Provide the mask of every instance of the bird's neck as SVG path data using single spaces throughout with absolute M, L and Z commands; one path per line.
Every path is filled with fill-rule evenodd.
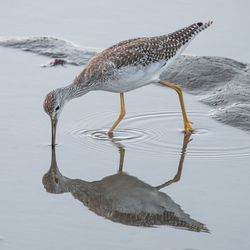
M 88 93 L 91 89 L 85 84 L 81 84 L 73 83 L 67 86 L 62 88 L 62 92 L 64 93 L 64 98 L 65 102 L 70 101 L 72 99 L 77 98 Z

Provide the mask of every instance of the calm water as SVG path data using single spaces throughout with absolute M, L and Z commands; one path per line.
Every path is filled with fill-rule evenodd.
M 245 132 L 220 124 L 208 117 L 210 108 L 201 104 L 194 96 L 185 95 L 188 112 L 196 130 L 187 148 L 180 181 L 162 189 L 181 209 L 193 219 L 206 224 L 211 233 L 198 233 L 167 226 L 152 228 L 135 227 L 113 222 L 95 214 L 69 193 L 53 194 L 47 192 L 43 182 L 43 177 L 51 167 L 50 130 L 49 118 L 44 114 L 41 104 L 46 93 L 53 88 L 69 83 L 80 70 L 80 67 L 62 67 L 45 69 L 38 66 L 44 62 L 45 58 L 10 49 L 0 48 L 1 57 L 0 62 L 1 71 L 0 78 L 2 89 L 0 93 L 1 114 L 0 132 L 1 136 L 0 199 L 0 248 L 5 250 L 22 249 L 141 249 L 249 249 L 250 243 L 248 238 L 250 202 L 248 198 L 249 188 L 250 135 Z M 73 101 L 66 106 L 59 122 L 57 155 L 57 166 L 61 174 L 69 179 L 77 179 L 87 181 L 96 181 L 118 172 L 120 156 L 117 146 L 122 145 L 125 150 L 123 170 L 127 173 L 152 186 L 158 186 L 172 179 L 177 173 L 183 147 L 182 121 L 177 97 L 171 90 L 152 85 L 132 92 L 125 95 L 127 115 L 115 134 L 113 141 L 106 137 L 104 133 L 114 120 L 119 109 L 119 96 L 111 93 L 99 92 L 90 93 L 84 97 Z M 103 37 L 104 27 L 94 32 L 99 23 L 113 23 L 118 14 L 108 17 L 104 14 L 98 19 L 94 2 L 81 8 L 90 8 L 85 17 L 81 16 L 77 7 L 75 16 L 66 13 L 66 9 L 55 12 L 56 6 L 52 4 L 51 11 L 44 8 L 38 13 L 38 7 L 26 0 L 19 12 L 16 10 L 9 16 L 33 10 L 29 20 L 37 20 L 37 28 L 31 24 L 26 16 L 20 20 L 18 34 L 45 34 L 60 35 L 82 44 L 104 47 L 113 40 L 131 36 L 137 36 L 137 27 L 144 27 L 139 35 L 145 31 L 153 33 L 162 31 L 163 14 L 153 26 L 145 17 L 143 26 L 139 21 L 132 29 L 129 19 L 125 22 L 125 13 L 129 13 L 134 19 L 137 13 L 124 3 L 117 9 L 126 10 L 121 19 L 124 35 L 115 24 Z M 233 53 L 230 46 L 223 49 L 220 55 L 238 58 L 242 50 Z M 210 44 L 206 41 L 210 34 L 205 34 L 197 43 L 197 53 L 205 54 L 201 44 Z M 82 32 L 75 28 L 81 22 L 90 22 L 90 28 Z M 218 41 L 218 36 L 212 35 L 211 39 L 215 45 L 209 48 L 215 54 Z M 185 5 L 188 10 L 192 7 L 183 2 L 171 5 L 172 11 L 176 11 L 178 6 Z M 59 25 L 57 33 L 53 27 L 59 22 L 70 24 L 65 29 Z M 191 14 L 185 14 L 185 23 L 192 22 Z M 11 29 L 14 21 L 8 16 L 7 23 Z M 44 21 L 44 16 L 49 13 L 50 24 Z M 13 34 L 13 30 L 5 28 L 5 35 Z M 144 16 L 149 12 L 149 6 L 146 5 Z M 153 8 L 163 10 L 159 6 L 149 5 Z M 173 24 L 167 28 L 173 29 L 177 26 Z M 217 10 L 210 14 L 216 17 Z M 233 7 L 229 4 L 228 10 L 232 11 Z M 190 51 L 195 53 L 196 45 Z M 227 11 L 224 22 L 229 17 Z M 75 27 L 71 33 L 69 27 Z M 248 61 L 245 55 L 242 60 Z M 10 9 L 6 4 L 5 9 Z

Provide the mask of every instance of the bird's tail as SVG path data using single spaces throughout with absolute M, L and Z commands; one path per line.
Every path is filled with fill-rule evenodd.
M 179 41 L 180 43 L 184 45 L 185 44 L 192 40 L 194 37 L 202 31 L 209 27 L 213 22 L 214 21 L 209 21 L 205 23 L 200 22 L 196 23 L 182 29 L 178 30 L 175 32 L 169 34 L 168 37 L 171 39 Z

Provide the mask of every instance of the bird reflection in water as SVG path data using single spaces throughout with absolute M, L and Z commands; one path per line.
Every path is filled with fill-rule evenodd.
M 120 155 L 119 169 L 118 173 L 104 178 L 98 181 L 89 182 L 79 179 L 71 179 L 64 176 L 60 173 L 57 165 L 55 148 L 52 147 L 51 165 L 49 170 L 43 177 L 43 183 L 47 192 L 58 194 L 69 192 L 92 211 L 99 215 L 115 222 L 118 222 L 126 225 L 137 226 L 150 227 L 158 225 L 168 225 L 180 229 L 184 229 L 197 232 L 210 232 L 205 225 L 193 219 L 183 211 L 181 207 L 172 200 L 171 197 L 159 190 L 172 184 L 180 180 L 182 169 L 187 147 L 190 140 L 190 134 L 184 135 L 182 150 L 178 166 L 177 172 L 174 178 L 158 186 L 154 187 L 142 181 L 135 177 L 123 172 L 123 164 L 125 153 L 125 149 L 121 143 L 115 141 L 112 137 L 111 142 L 118 147 Z

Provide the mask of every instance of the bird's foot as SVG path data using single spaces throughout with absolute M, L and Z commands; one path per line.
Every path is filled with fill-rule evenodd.
M 113 131 L 111 130 L 110 129 L 107 133 L 107 134 L 109 138 L 113 138 Z
M 192 134 L 193 130 L 192 125 L 190 124 L 193 124 L 189 121 L 185 123 L 185 133 L 188 134 Z

